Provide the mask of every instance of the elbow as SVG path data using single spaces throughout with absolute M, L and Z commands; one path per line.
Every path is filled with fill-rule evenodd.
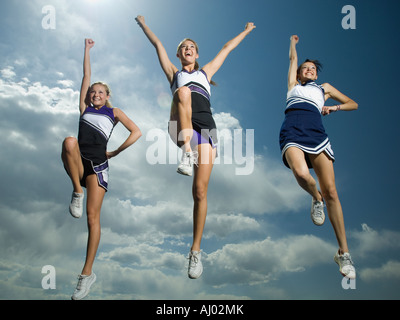
M 346 108 L 345 109 L 349 111 L 357 110 L 358 108 L 358 103 L 351 99 L 349 99 L 344 102 L 344 105 L 346 105 Z
M 128 139 L 129 141 L 130 139 L 131 143 L 134 143 L 142 137 L 142 133 L 140 129 L 139 128 L 135 128 L 131 130 L 130 131 L 130 135 Z
M 228 54 L 233 51 L 236 47 L 236 46 L 238 46 L 233 43 L 231 42 L 233 41 L 230 41 L 224 45 L 221 51 L 224 51 L 228 53 L 226 54 Z

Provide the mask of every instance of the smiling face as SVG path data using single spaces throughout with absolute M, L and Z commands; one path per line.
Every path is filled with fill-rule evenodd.
M 306 62 L 302 64 L 299 69 L 298 76 L 299 79 L 302 83 L 307 81 L 309 80 L 313 80 L 313 81 L 317 80 L 318 76 L 317 70 L 317 66 L 312 62 Z
M 297 80 L 298 80 L 303 84 L 309 81 L 313 81 L 317 80 L 318 76 L 318 74 L 322 69 L 322 64 L 317 60 L 312 60 L 308 59 L 303 63 L 301 64 L 297 71 Z
M 186 39 L 182 41 L 178 47 L 177 54 L 177 56 L 180 60 L 183 66 L 189 65 L 191 64 L 195 64 L 195 63 L 199 56 L 198 53 L 198 47 L 196 43 L 192 40 L 188 39 Z
M 95 84 L 90 88 L 88 93 L 90 101 L 94 107 L 100 107 L 105 106 L 110 97 L 109 93 L 105 85 L 99 84 Z

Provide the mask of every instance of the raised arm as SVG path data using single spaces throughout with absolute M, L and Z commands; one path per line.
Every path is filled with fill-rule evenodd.
M 221 50 L 214 59 L 203 67 L 203 69 L 206 73 L 210 82 L 213 76 L 220 68 L 231 51 L 235 49 L 244 39 L 256 26 L 251 22 L 246 24 L 245 30 L 238 35 L 234 38 L 226 43 Z
M 153 46 L 155 47 L 161 67 L 165 74 L 169 82 L 172 83 L 175 74 L 178 70 L 172 63 L 169 58 L 165 49 L 161 42 L 158 38 L 145 23 L 145 17 L 138 15 L 135 19 Z
M 87 93 L 90 86 L 91 76 L 90 52 L 90 49 L 94 46 L 95 42 L 91 39 L 85 39 L 84 59 L 83 64 L 83 77 L 81 86 L 80 97 L 80 114 L 82 115 L 84 111 L 85 111 L 87 107 L 86 100 Z
M 299 42 L 299 38 L 297 35 L 293 35 L 290 39 L 290 45 L 289 58 L 290 62 L 288 76 L 288 91 L 289 91 L 298 83 L 297 76 L 298 62 L 298 58 L 296 48 L 297 43 Z

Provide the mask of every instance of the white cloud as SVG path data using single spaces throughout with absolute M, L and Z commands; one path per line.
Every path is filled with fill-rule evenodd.
M 13 70 L 15 69 L 12 67 L 7 67 L 5 68 L 1 70 L 0 70 L 2 77 L 7 78 L 5 79 L 10 79 L 15 77 L 16 75 L 16 74 Z
M 50 87 L 43 85 L 39 82 L 32 83 L 26 78 L 19 82 L 16 82 L 9 80 L 0 79 L 0 98 L 5 105 L 3 108 L 10 108 L 11 104 L 15 107 L 21 108 L 21 112 L 25 112 L 29 110 L 38 113 L 42 112 L 59 114 L 72 113 L 78 114 L 78 105 L 79 93 L 70 88 L 65 89 L 57 87 Z M 63 85 L 67 82 L 71 85 L 71 81 L 65 80 Z
M 387 230 L 383 230 L 379 232 L 375 230 L 370 227 L 364 222 L 361 226 L 363 231 L 352 231 L 351 238 L 356 239 L 358 243 L 357 254 L 358 256 L 363 257 L 367 256 L 374 252 L 387 250 L 400 249 L 400 232 Z
M 376 268 L 365 268 L 361 270 L 360 275 L 361 279 L 368 282 L 378 281 L 383 280 L 396 281 L 400 280 L 400 262 L 391 260 L 387 262 L 381 266 Z
M 56 82 L 65 88 L 70 88 L 74 86 L 74 82 L 71 80 L 59 80 Z
M 218 130 L 222 130 L 226 129 L 230 130 L 237 129 L 241 129 L 240 123 L 239 123 L 238 119 L 234 118 L 230 113 L 225 112 L 221 112 L 219 113 L 215 113 L 213 117 L 217 125 Z
M 277 240 L 273 240 L 269 238 L 259 241 L 253 241 L 236 244 L 227 244 L 221 249 L 207 255 L 206 261 L 206 265 L 208 269 L 204 279 L 211 285 L 217 285 L 221 286 L 233 283 L 245 284 L 246 283 L 253 284 L 266 283 L 270 281 L 275 280 L 286 273 L 297 272 L 304 272 L 306 268 L 327 262 L 327 253 L 335 252 L 336 247 L 314 236 L 305 235 L 303 236 L 292 236 Z
M 23 149 L 30 150 L 28 149 L 35 150 L 37 149 L 33 141 L 30 141 L 28 136 L 24 135 L 20 132 L 12 130 L 12 131 L 9 132 L 9 134 L 5 139 L 9 140 L 10 144 L 18 145 Z

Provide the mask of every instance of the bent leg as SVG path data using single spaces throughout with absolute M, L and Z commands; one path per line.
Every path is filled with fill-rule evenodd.
M 179 141 L 183 142 L 185 152 L 191 152 L 190 141 L 193 135 L 192 118 L 192 105 L 191 92 L 188 87 L 182 87 L 177 89 L 174 95 L 171 110 L 171 115 L 170 119 L 175 121 L 178 117 L 178 143 Z
M 73 137 L 69 137 L 64 140 L 62 147 L 62 153 L 61 157 L 64 165 L 69 175 L 73 185 L 74 192 L 79 193 L 83 193 L 83 190 L 80 184 L 80 181 L 83 175 L 84 170 L 80 153 L 79 146 L 77 139 Z
M 307 192 L 315 199 L 322 202 L 322 197 L 319 191 L 318 192 L 317 184 L 315 180 L 312 176 L 307 165 L 304 153 L 301 149 L 294 147 L 289 147 L 285 153 L 285 157 L 300 187 L 301 187 Z
M 199 161 L 197 168 L 195 165 L 195 172 L 193 182 L 193 187 L 192 189 L 194 202 L 193 215 L 193 242 L 191 250 L 194 251 L 200 251 L 200 247 L 207 214 L 207 196 L 208 186 L 216 154 L 216 149 L 212 149 L 211 144 L 202 144 L 198 145 Z
M 341 254 L 349 251 L 346 238 L 343 213 L 340 201 L 338 195 L 335 183 L 335 179 L 333 163 L 325 153 L 309 157 L 312 163 L 320 185 L 322 194 L 327 208 L 328 215 L 334 230 L 339 246 L 339 253 Z
M 88 233 L 88 237 L 86 257 L 85 264 L 82 271 L 82 275 L 90 275 L 92 272 L 92 268 L 93 264 L 97 251 L 100 240 L 101 231 L 100 220 L 100 215 L 102 204 L 104 197 L 105 193 L 105 189 L 99 186 L 96 175 L 93 174 L 88 176 L 86 180 L 87 188 L 87 215 Z

